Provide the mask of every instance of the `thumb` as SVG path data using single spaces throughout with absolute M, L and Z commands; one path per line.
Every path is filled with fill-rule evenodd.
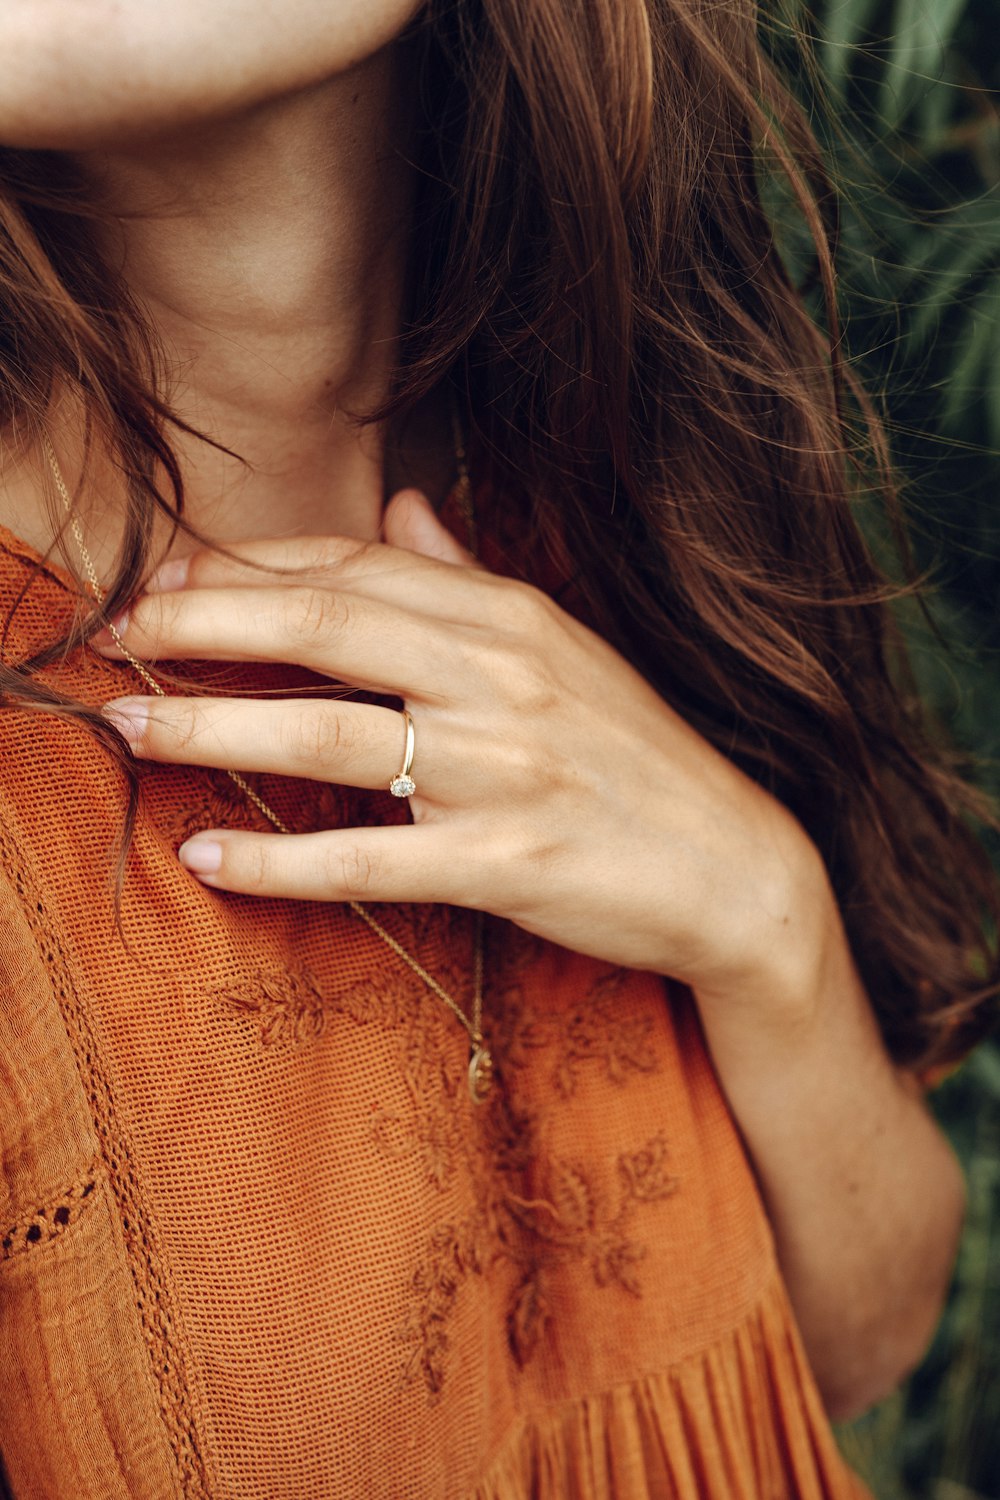
M 383 516 L 382 533 L 384 541 L 390 545 L 412 551 L 437 560 L 460 565 L 476 565 L 476 560 L 472 554 L 462 547 L 442 523 L 425 495 L 416 489 L 405 489 L 398 492 L 390 499 Z

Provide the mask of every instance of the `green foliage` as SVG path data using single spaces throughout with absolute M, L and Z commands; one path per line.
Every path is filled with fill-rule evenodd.
M 979 783 L 1000 794 L 1000 47 L 998 0 L 815 0 L 778 0 L 782 18 L 811 38 L 815 71 L 797 66 L 797 85 L 846 194 L 840 260 L 846 346 L 869 388 L 883 395 L 918 564 L 933 571 L 932 611 L 949 650 L 912 608 L 902 615 L 922 693 L 974 762 Z M 883 1500 L 1000 1500 L 1000 1049 L 993 1042 L 980 1048 L 931 1101 L 964 1163 L 970 1187 L 967 1227 L 947 1308 L 930 1353 L 903 1392 L 842 1433 L 843 1446 Z M 783 252 L 793 269 L 806 269 L 809 251 L 774 189 L 772 211 Z M 786 52 L 777 20 L 767 30 L 772 51 Z

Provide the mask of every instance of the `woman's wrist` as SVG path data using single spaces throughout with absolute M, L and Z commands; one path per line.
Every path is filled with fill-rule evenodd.
M 749 1018 L 754 1026 L 796 1032 L 809 1026 L 820 1000 L 825 975 L 829 979 L 848 947 L 839 908 L 820 852 L 796 820 L 777 804 L 767 835 L 732 875 L 738 886 L 736 909 L 731 909 L 731 939 L 714 945 L 715 962 L 709 959 L 702 970 L 686 979 L 703 1012 L 708 1009 L 725 1012 L 731 1019 Z

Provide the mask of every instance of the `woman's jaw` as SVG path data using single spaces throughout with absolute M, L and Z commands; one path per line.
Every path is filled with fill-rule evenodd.
M 31 149 L 74 150 L 119 147 L 124 143 L 173 134 L 231 117 L 347 73 L 399 36 L 422 8 L 422 0 L 193 0 L 174 0 L 168 5 L 142 0 L 34 0 L 31 5 L 5 0 L 0 3 L 0 55 L 4 60 L 4 85 L 0 98 L 0 144 Z

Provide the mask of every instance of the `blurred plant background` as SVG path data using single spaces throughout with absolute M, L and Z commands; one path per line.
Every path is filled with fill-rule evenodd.
M 1000 796 L 1000 0 L 773 0 L 764 34 L 780 57 L 789 24 L 810 39 L 816 75 L 794 62 L 790 69 L 846 192 L 841 269 L 847 344 L 870 389 L 882 392 L 919 565 L 934 565 L 932 611 L 950 652 L 911 608 L 903 616 L 921 686 L 939 715 L 977 760 L 979 782 Z M 840 1434 L 844 1450 L 883 1500 L 1000 1500 L 1000 1043 L 981 1047 L 932 1097 L 933 1106 L 962 1158 L 970 1188 L 967 1228 L 948 1305 L 934 1346 L 904 1391 Z M 776 200 L 772 210 L 783 250 L 792 263 L 807 251 L 781 228 L 795 223 Z

